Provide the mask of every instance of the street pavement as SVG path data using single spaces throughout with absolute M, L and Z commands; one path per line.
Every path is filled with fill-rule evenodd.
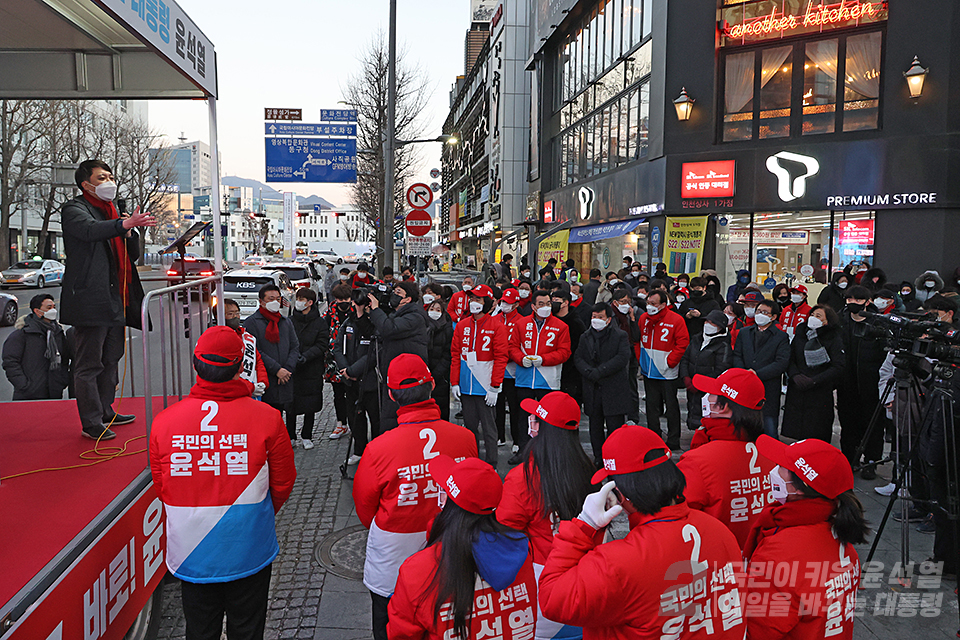
M 335 423 L 330 386 L 324 386 L 324 409 L 320 412 L 312 450 L 295 449 L 298 478 L 290 498 L 276 518 L 281 551 L 274 564 L 265 638 L 269 639 L 288 638 L 350 640 L 371 637 L 371 608 L 369 594 L 360 580 L 365 536 L 354 511 L 351 495 L 352 481 L 341 479 L 339 468 L 347 454 L 348 439 L 329 440 L 327 436 Z M 932 554 L 933 536 L 915 532 L 916 524 L 909 525 L 909 558 L 913 560 L 914 587 L 905 588 L 892 575 L 900 556 L 901 526 L 891 519 L 882 534 L 876 557 L 871 565 L 864 565 L 864 586 L 857 595 L 862 611 L 856 625 L 855 638 L 954 638 L 959 625 L 955 581 L 925 576 L 924 588 L 919 588 L 920 563 Z M 167 578 L 159 638 L 180 639 L 185 637 L 178 581 Z M 871 525 L 876 527 L 889 500 L 872 490 L 889 482 L 890 464 L 881 467 L 877 481 L 856 480 L 856 495 L 863 502 Z M 509 447 L 500 448 L 500 475 L 508 470 Z M 620 517 L 612 530 L 615 537 L 626 536 L 626 525 Z M 586 420 L 581 423 L 580 435 L 585 449 L 590 453 Z M 857 546 L 861 562 L 865 564 L 870 544 Z M 688 449 L 691 432 L 683 429 L 682 446 Z M 938 583 L 933 589 L 926 581 Z M 835 424 L 835 443 L 839 432 Z M 348 472 L 352 478 L 355 467 Z

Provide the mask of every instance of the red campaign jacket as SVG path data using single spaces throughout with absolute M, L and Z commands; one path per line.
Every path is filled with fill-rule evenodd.
M 447 311 L 455 323 L 461 320 L 468 310 L 467 292 L 463 291 L 457 291 L 452 296 L 448 304 Z
M 504 371 L 509 358 L 508 329 L 503 323 L 483 313 L 479 321 L 470 315 L 457 322 L 451 346 L 451 385 L 460 385 L 462 393 L 469 395 L 485 395 L 489 387 L 500 387 L 504 376 Z M 466 355 L 470 352 L 476 353 L 476 361 L 471 363 Z
M 517 366 L 515 376 L 517 386 L 530 389 L 549 390 L 560 390 L 561 365 L 569 359 L 572 353 L 568 325 L 552 315 L 545 319 L 541 328 L 537 327 L 535 316 L 526 317 L 521 316 L 522 320 L 515 324 L 510 339 L 510 358 Z M 524 367 L 522 363 L 525 355 L 536 355 L 541 357 L 543 361 L 538 367 Z
M 704 418 L 691 447 L 676 464 L 686 477 L 686 487 L 683 493 L 690 508 L 702 511 L 718 519 L 729 528 L 742 549 L 752 525 L 766 506 L 772 502 L 769 474 L 775 465 L 759 454 L 755 444 L 741 439 L 735 433 L 732 423 L 726 418 Z M 698 446 L 693 445 L 697 442 L 704 442 Z
M 390 600 L 387 633 L 389 640 L 448 640 L 453 637 L 453 614 L 448 605 L 441 607 L 438 617 L 434 613 L 437 597 L 437 586 L 432 582 L 439 562 L 441 545 L 435 544 L 411 556 L 402 566 L 395 593 Z M 529 554 L 514 582 L 502 591 L 498 592 L 480 578 L 475 589 L 469 637 L 509 640 L 533 640 L 536 621 L 537 583 Z
M 668 307 L 653 316 L 645 312 L 638 321 L 641 337 L 642 351 L 640 355 L 640 369 L 645 376 L 654 379 L 677 379 L 679 364 L 690 341 L 685 319 Z
M 352 289 L 353 288 L 372 285 L 377 281 L 368 271 L 366 278 L 360 278 L 359 273 L 355 273 L 350 281 Z
M 526 316 L 522 316 L 516 308 L 508 313 L 499 313 L 493 317 L 501 321 L 507 329 L 507 339 L 509 344 L 516 326 L 520 322 L 526 319 Z M 505 370 L 504 378 L 515 379 L 517 365 L 513 361 L 508 361 Z
M 550 518 L 543 515 L 538 495 L 529 491 L 524 474 L 525 463 L 513 468 L 504 479 L 503 494 L 496 511 L 496 518 L 500 523 L 525 533 L 531 541 L 533 563 L 540 565 L 544 565 L 554 542 L 554 528 Z M 534 485 L 539 486 L 539 473 L 534 468 Z
M 835 509 L 834 502 L 821 499 L 804 499 L 768 507 L 757 522 L 744 551 L 748 563 L 744 581 L 746 593 L 745 615 L 748 619 L 747 638 L 751 640 L 811 640 L 824 638 L 852 640 L 857 596 L 860 578 L 859 556 L 851 544 L 842 545 L 834 536 L 828 519 Z
M 787 305 L 781 313 L 778 323 L 779 328 L 786 332 L 792 341 L 796 328 L 807 320 L 812 310 L 811 306 L 805 302 L 803 302 L 795 309 L 793 304 Z
M 662 638 L 742 640 L 745 632 L 741 593 L 738 587 L 736 569 L 741 563 L 741 553 L 734 536 L 717 519 L 682 504 L 666 507 L 654 515 L 631 517 L 631 532 L 623 539 L 601 544 L 603 534 L 578 519 L 562 522 L 540 579 L 539 601 L 544 617 L 564 623 L 583 627 L 583 640 L 604 639 L 658 640 Z M 691 575 L 691 560 L 698 571 Z
M 358 518 L 368 529 L 375 518 L 379 528 L 385 531 L 404 533 L 425 532 L 427 523 L 439 512 L 437 497 L 439 492 L 428 471 L 428 461 L 443 453 L 458 460 L 477 456 L 476 438 L 468 429 L 440 419 L 439 406 L 432 399 L 419 403 L 398 408 L 398 427 L 382 434 L 369 443 L 356 471 L 353 486 L 353 496 Z

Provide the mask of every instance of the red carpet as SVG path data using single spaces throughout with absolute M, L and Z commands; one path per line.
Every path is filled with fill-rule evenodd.
M 57 471 L 46 471 L 0 482 L 0 602 L 6 603 L 127 486 L 147 467 L 146 438 L 130 442 L 126 451 L 145 451 L 139 454 L 106 461 L 90 467 Z M 81 436 L 80 426 L 75 400 L 52 400 L 29 402 L 8 402 L 0 404 L 0 478 L 35 469 L 66 466 L 92 462 L 78 457 L 82 452 L 94 449 L 94 441 Z M 100 443 L 100 449 L 115 446 L 122 447 L 129 438 L 145 435 L 144 398 L 124 399 L 113 406 L 120 412 L 139 416 L 133 424 L 115 427 L 116 439 Z M 155 414 L 162 409 L 162 399 L 155 399 Z

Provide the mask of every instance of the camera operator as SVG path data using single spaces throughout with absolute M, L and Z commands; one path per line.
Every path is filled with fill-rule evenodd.
M 360 461 L 369 439 L 376 438 L 380 432 L 379 382 L 377 378 L 377 355 L 380 349 L 376 328 L 370 318 L 369 299 L 362 290 L 354 290 L 352 297 L 354 313 L 348 315 L 338 330 L 333 348 L 336 367 L 345 390 L 347 420 L 353 436 L 354 453 L 349 457 L 347 464 L 354 465 Z M 368 419 L 370 434 L 368 438 Z
M 872 293 L 864 287 L 857 285 L 847 289 L 846 305 L 841 315 L 841 334 L 844 346 L 845 360 L 844 372 L 837 391 L 837 404 L 838 416 L 841 427 L 841 449 L 853 468 L 859 466 L 860 460 L 856 458 L 856 452 L 866 432 L 879 400 L 878 386 L 881 366 L 886 356 L 884 339 L 868 330 L 865 311 L 876 314 L 878 310 L 870 301 Z M 885 423 L 881 423 L 874 428 L 863 452 L 863 458 L 868 463 L 874 463 L 882 459 L 884 443 Z M 869 464 L 861 470 L 861 478 L 871 480 L 876 478 L 876 464 Z M 879 419 L 883 421 L 886 417 L 881 415 Z
M 383 378 L 381 385 L 381 415 L 380 428 L 382 433 L 397 426 L 397 415 L 398 405 L 389 397 L 384 374 L 388 369 L 390 363 L 399 355 L 409 353 L 419 356 L 425 363 L 428 359 L 428 317 L 420 301 L 419 287 L 413 282 L 397 282 L 392 291 L 388 304 L 394 311 L 388 316 L 380 306 L 380 301 L 371 293 L 367 294 L 370 301 L 370 317 L 378 332 L 381 342 L 379 369 Z
M 933 556 L 935 562 L 944 562 L 942 575 L 955 574 L 960 569 L 955 541 L 957 521 L 951 520 L 942 505 L 948 504 L 950 497 L 948 488 L 947 455 L 957 456 L 960 451 L 948 452 L 945 445 L 946 416 L 935 410 L 925 418 L 930 422 L 920 425 L 920 438 L 918 444 L 918 452 L 927 481 L 930 497 L 937 503 L 932 510 L 935 533 Z M 954 323 L 958 310 L 953 301 L 941 296 L 935 296 L 924 302 L 924 309 L 936 312 L 939 321 L 949 326 L 944 329 L 957 328 Z M 960 375 L 955 371 L 950 381 L 951 390 L 956 400 L 960 399 Z M 960 424 L 960 402 L 953 405 L 953 417 L 954 425 Z

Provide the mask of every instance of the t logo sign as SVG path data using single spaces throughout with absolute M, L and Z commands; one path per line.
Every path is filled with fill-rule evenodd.
M 815 158 L 785 151 L 783 151 L 767 158 L 766 167 L 778 180 L 778 196 L 784 202 L 789 202 L 804 197 L 806 190 L 806 179 L 819 173 L 820 167 L 819 163 Z M 798 163 L 805 167 L 806 172 L 791 181 L 790 172 L 780 164 L 781 160 Z

